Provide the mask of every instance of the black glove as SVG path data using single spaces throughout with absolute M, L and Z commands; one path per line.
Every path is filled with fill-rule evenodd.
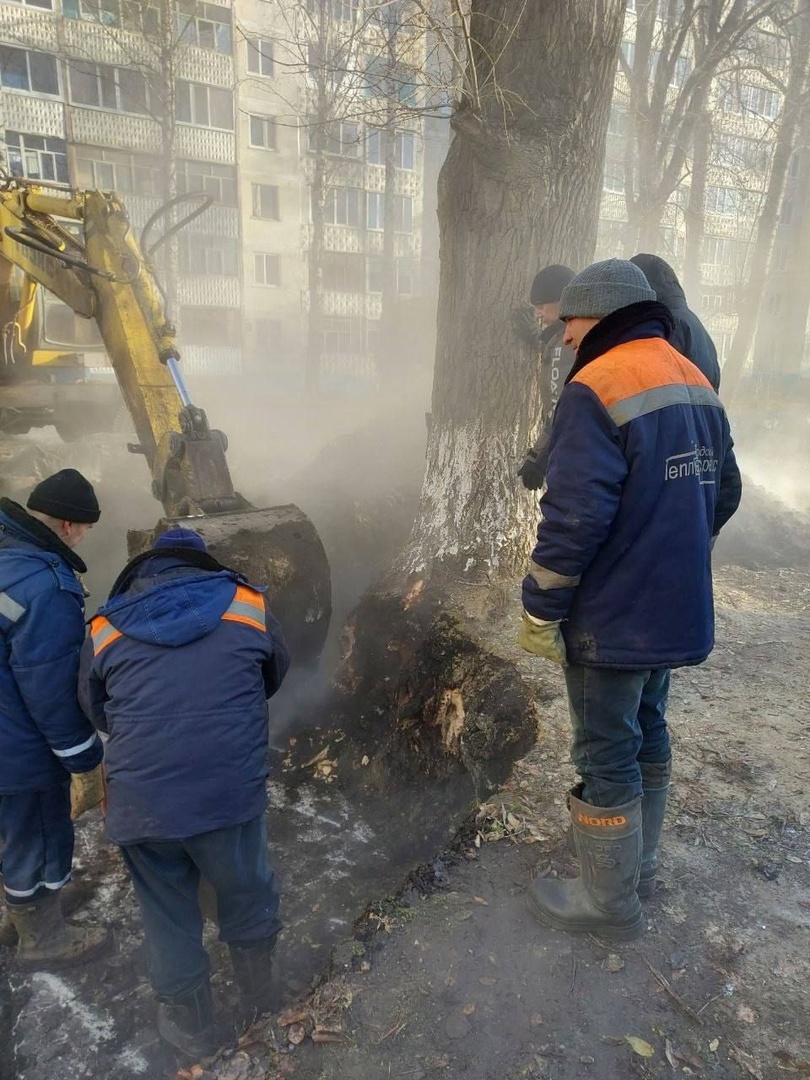
M 542 327 L 538 322 L 532 307 L 527 304 L 518 308 L 513 309 L 511 320 L 513 330 L 520 339 L 532 348 L 539 351 L 542 345 Z
M 544 448 L 539 448 L 535 446 L 528 450 L 524 461 L 517 474 L 521 479 L 525 488 L 529 490 L 539 490 L 544 485 L 547 467 L 547 455 Z

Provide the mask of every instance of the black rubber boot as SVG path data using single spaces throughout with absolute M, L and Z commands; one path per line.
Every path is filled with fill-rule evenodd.
M 569 805 L 573 826 L 575 844 L 581 867 L 581 877 L 569 880 L 539 878 L 530 886 L 528 898 L 534 913 L 543 923 L 564 931 L 593 933 L 614 940 L 633 940 L 643 932 L 643 918 L 636 890 L 639 878 L 642 849 L 640 798 L 620 807 L 602 808 L 583 803 L 576 795 L 582 791 L 579 787 L 569 794 Z
M 63 914 L 61 898 L 58 892 L 51 892 L 26 905 L 8 905 L 8 916 L 17 935 L 16 959 L 20 966 L 29 969 L 66 967 L 86 962 L 99 956 L 107 950 L 112 940 L 109 932 L 106 928 L 74 925 L 66 921 Z
M 640 898 L 648 898 L 654 894 L 656 887 L 656 877 L 658 865 L 658 851 L 667 802 L 671 775 L 671 759 L 664 763 L 640 763 L 643 787 L 642 808 L 642 823 L 643 843 L 641 869 L 637 893 Z
M 249 1026 L 259 1015 L 276 1011 L 279 1004 L 279 994 L 276 981 L 273 976 L 273 958 L 276 946 L 277 936 L 268 939 L 239 943 L 231 943 L 229 947 L 234 975 L 239 994 L 240 1020 L 245 1026 Z
M 221 1029 L 215 1024 L 212 993 L 208 977 L 193 990 L 171 999 L 163 999 L 158 1007 L 157 1028 L 162 1039 L 176 1050 L 195 1060 L 212 1055 L 224 1042 Z

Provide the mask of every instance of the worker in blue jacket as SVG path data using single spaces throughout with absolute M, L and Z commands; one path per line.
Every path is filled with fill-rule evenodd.
M 4 943 L 17 942 L 17 960 L 24 967 L 62 966 L 96 957 L 109 941 L 106 930 L 72 925 L 64 919 L 61 891 L 70 880 L 74 840 L 72 819 L 102 800 L 101 741 L 80 708 L 77 690 L 80 651 L 84 640 L 84 590 L 77 576 L 87 568 L 73 549 L 101 515 L 92 485 L 76 470 L 65 469 L 43 480 L 30 494 L 26 509 L 9 499 L 0 499 L 0 855 L 7 922 L 1 933 Z
M 128 563 L 94 620 L 83 653 L 79 695 L 95 726 L 108 734 L 105 764 L 108 791 L 106 825 L 109 839 L 119 846 L 133 882 L 144 926 L 150 979 L 158 1001 L 158 1031 L 168 1044 L 195 1059 L 213 1051 L 221 1040 L 214 1014 L 198 891 L 203 878 L 216 893 L 220 939 L 228 944 L 244 1014 L 250 1017 L 270 1007 L 272 956 L 280 927 L 278 891 L 268 860 L 264 817 L 268 768 L 268 699 L 278 690 L 290 664 L 280 627 L 269 612 L 264 593 L 213 559 L 199 533 L 175 526 L 157 539 L 152 549 Z
M 535 913 L 553 927 L 623 939 L 635 938 L 643 929 L 639 896 L 652 893 L 672 763 L 665 711 L 671 668 L 705 661 L 715 642 L 710 552 L 713 540 L 740 503 L 741 483 L 726 414 L 707 378 L 668 342 L 673 320 L 635 264 L 611 258 L 579 273 L 562 292 L 560 316 L 566 323 L 566 340 L 578 354 L 560 398 L 550 440 L 547 490 L 541 501 L 542 517 L 523 590 L 522 648 L 564 666 L 573 730 L 572 759 L 582 781 L 569 795 L 573 834 L 582 874 L 575 880 L 537 879 L 528 894 Z

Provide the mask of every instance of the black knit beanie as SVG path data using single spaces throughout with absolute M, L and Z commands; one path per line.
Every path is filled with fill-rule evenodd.
M 47 515 L 53 518 L 78 523 L 96 523 L 100 516 L 99 505 L 93 487 L 85 477 L 75 469 L 63 469 L 40 482 L 32 491 L 27 502 L 27 508 Z
M 560 300 L 562 292 L 575 275 L 575 271 L 566 266 L 559 264 L 552 264 L 539 271 L 532 282 L 530 297 L 530 303 L 537 305 L 556 302 Z

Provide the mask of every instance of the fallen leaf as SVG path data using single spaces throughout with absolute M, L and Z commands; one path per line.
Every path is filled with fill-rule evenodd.
M 463 1014 L 466 1016 L 470 1016 L 474 1013 L 476 1009 L 476 1005 L 473 1003 L 468 1003 L 463 1006 Z
M 708 1045 L 711 1052 L 716 1052 L 719 1046 L 719 1039 L 715 1039 L 711 1040 Z
M 539 1014 L 533 1014 L 530 1018 L 530 1025 L 533 1027 L 538 1027 L 543 1025 L 543 1017 Z
M 751 1007 L 743 1004 L 738 1008 L 737 1015 L 738 1019 L 747 1023 L 753 1023 L 757 1020 L 757 1015 Z
M 668 1062 L 673 1069 L 676 1070 L 677 1066 L 670 1040 L 667 1038 L 665 1041 L 665 1055 Z
M 361 764 L 362 766 L 366 766 L 370 763 L 370 759 L 368 755 L 364 755 L 361 760 Z
M 474 896 L 473 898 L 474 902 L 480 905 L 485 906 L 489 906 L 488 901 L 483 898 L 479 896 Z
M 625 961 L 617 954 L 608 954 L 603 960 L 601 965 L 604 970 L 611 973 L 615 973 L 621 970 L 625 967 Z
M 181 1069 L 176 1072 L 176 1080 L 193 1080 L 193 1075 L 189 1070 Z
M 317 1027 L 313 1032 L 311 1036 L 312 1041 L 316 1043 L 341 1043 L 345 1041 L 345 1037 L 341 1029 L 337 1028 L 329 1028 Z
M 493 986 L 497 984 L 497 979 L 490 977 L 480 977 L 478 981 L 481 985 L 488 986 Z
M 197 1064 L 191 1068 L 191 1074 L 194 1080 L 200 1080 L 200 1078 L 204 1076 L 205 1071 L 201 1065 Z
M 631 1047 L 634 1052 L 638 1055 L 645 1058 L 650 1058 L 654 1056 L 655 1052 L 654 1048 L 647 1042 L 639 1037 L 626 1035 L 625 1040 Z
M 290 1042 L 294 1045 L 298 1045 L 304 1040 L 306 1033 L 303 1024 L 297 1023 L 290 1026 L 287 1031 L 287 1036 Z
M 774 1055 L 783 1066 L 798 1072 L 810 1073 L 810 1060 L 801 1060 L 796 1058 L 791 1054 L 782 1050 L 774 1052 Z

